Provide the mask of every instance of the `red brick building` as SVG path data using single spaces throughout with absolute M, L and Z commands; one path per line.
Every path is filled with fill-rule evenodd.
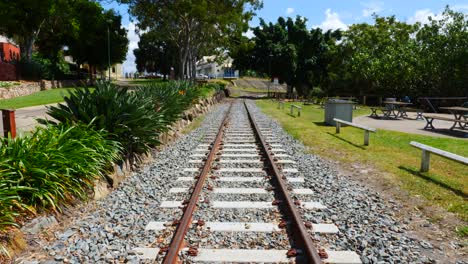
M 3 36 L 0 36 L 0 61 L 3 62 L 9 62 L 17 60 L 21 59 L 20 58 L 20 48 L 13 42 L 9 39 Z
M 6 81 L 15 80 L 18 78 L 16 65 L 11 64 L 10 62 L 15 61 L 20 59 L 20 50 L 19 46 L 9 39 L 5 37 L 0 35 L 0 81 Z

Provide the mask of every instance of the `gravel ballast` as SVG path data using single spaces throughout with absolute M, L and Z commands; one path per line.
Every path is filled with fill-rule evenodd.
M 201 127 L 184 136 L 154 155 L 154 162 L 131 175 L 107 197 L 97 202 L 96 209 L 91 210 L 84 216 L 72 221 L 69 228 L 54 235 L 58 238 L 52 242 L 37 240 L 38 248 L 44 249 L 17 260 L 24 263 L 143 263 L 132 249 L 136 247 L 158 247 L 171 239 L 173 228 L 163 231 L 145 231 L 145 226 L 151 221 L 172 221 L 182 216 L 182 211 L 178 209 L 164 209 L 158 208 L 162 201 L 187 199 L 187 195 L 168 192 L 173 187 L 191 187 L 191 182 L 175 182 L 176 177 L 196 176 L 196 173 L 183 173 L 183 168 L 196 167 L 198 164 L 190 164 L 187 160 L 202 159 L 190 157 L 199 144 L 208 142 L 205 134 L 213 132 L 212 128 L 218 126 L 228 108 L 228 103 L 214 107 L 207 115 Z M 248 102 L 249 108 L 262 127 L 269 127 L 286 152 L 296 163 L 284 165 L 285 168 L 297 168 L 300 172 L 290 176 L 305 178 L 305 183 L 293 183 L 293 187 L 313 189 L 313 195 L 295 195 L 299 200 L 319 201 L 328 207 L 323 210 L 308 210 L 302 212 L 305 220 L 314 223 L 334 223 L 339 227 L 339 233 L 330 235 L 311 234 L 319 246 L 332 250 L 350 250 L 358 253 L 363 263 L 432 263 L 433 260 L 423 255 L 422 250 L 433 249 L 429 243 L 411 238 L 405 235 L 407 227 L 396 219 L 393 212 L 399 211 L 399 206 L 393 202 L 386 202 L 376 193 L 359 183 L 340 176 L 335 168 L 315 155 L 307 154 L 304 146 L 285 132 L 278 123 L 265 115 L 255 106 L 254 102 Z M 250 244 L 261 246 L 260 240 L 271 248 L 275 246 L 287 249 L 286 235 L 281 233 L 274 237 L 263 234 L 253 236 L 247 232 L 228 236 L 205 233 L 203 229 L 192 229 L 189 234 L 194 240 L 197 234 L 204 235 L 199 246 L 206 246 L 211 239 L 216 240 L 219 248 L 237 242 L 237 248 L 245 248 Z M 201 204 L 200 210 L 210 210 L 210 214 L 204 217 L 204 221 L 238 221 L 247 219 L 252 222 L 257 221 L 274 221 L 280 219 L 277 210 L 260 213 L 255 210 L 227 210 L 213 209 Z M 207 182 L 215 187 L 248 187 L 260 188 L 268 186 L 267 180 L 257 183 L 221 183 L 211 180 Z M 242 200 L 268 201 L 272 200 L 272 194 L 245 195 Z M 216 199 L 229 201 L 237 199 L 231 194 L 211 194 L 210 201 Z M 254 176 L 259 177 L 260 173 L 242 173 L 242 176 Z M 238 167 L 232 164 L 223 164 L 223 167 Z M 255 163 L 241 167 L 259 167 Z

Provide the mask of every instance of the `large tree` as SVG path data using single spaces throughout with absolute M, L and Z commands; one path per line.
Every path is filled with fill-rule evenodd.
M 241 45 L 231 50 L 230 54 L 234 59 L 234 64 L 242 70 L 253 70 L 259 73 L 263 73 L 271 78 L 276 77 L 282 82 L 287 83 L 290 93 L 294 87 L 300 95 L 307 95 L 313 86 L 320 86 L 328 83 L 328 64 L 331 60 L 331 55 L 330 50 L 335 44 L 336 40 L 340 35 L 339 31 L 336 32 L 328 31 L 324 33 L 321 29 L 307 29 L 307 19 L 298 16 L 296 19 L 279 17 L 276 23 L 267 23 L 261 19 L 259 26 L 253 29 L 254 36 L 251 40 L 241 39 Z
M 162 41 L 157 37 L 157 33 L 153 31 L 149 31 L 141 35 L 138 44 L 138 48 L 133 51 L 136 59 L 136 64 L 138 72 L 159 72 L 164 75 L 169 75 L 171 67 L 177 65 L 177 57 L 174 55 L 178 53 L 175 48 L 169 43 Z
M 248 29 L 248 22 L 254 14 L 253 11 L 261 6 L 261 0 L 178 0 L 173 1 L 157 0 L 119 0 L 120 2 L 129 4 L 131 14 L 138 19 L 138 25 L 140 29 L 148 29 L 158 33 L 159 40 L 169 43 L 177 48 L 178 52 L 178 77 L 182 78 L 186 77 L 191 78 L 195 78 L 195 61 L 201 56 L 216 52 L 221 53 L 230 45 L 229 41 L 231 37 L 240 35 Z
M 15 39 L 19 42 L 23 56 L 30 60 L 32 57 L 33 48 L 37 39 L 42 31 L 52 19 L 56 20 L 69 18 L 67 15 L 69 11 L 69 1 L 65 0 L 16 0 L 14 1 L 0 1 L 0 33 L 4 34 Z M 64 21 L 65 25 L 70 24 L 69 21 Z
M 93 68 L 106 69 L 108 64 L 108 45 L 109 43 L 107 33 L 109 29 L 110 35 L 110 64 L 120 63 L 124 60 L 128 47 L 127 30 L 121 26 L 121 16 L 115 13 L 114 10 L 105 10 L 97 3 L 90 1 L 77 1 L 74 7 L 76 19 L 80 26 L 77 36 L 68 45 L 70 53 L 78 64 L 86 63 Z

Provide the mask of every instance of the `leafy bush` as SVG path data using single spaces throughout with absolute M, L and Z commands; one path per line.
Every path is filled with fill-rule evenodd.
M 179 119 L 181 114 L 192 105 L 195 100 L 201 96 L 202 90 L 189 82 L 179 81 L 172 81 L 168 82 L 154 82 L 137 88 L 135 92 L 142 98 L 150 98 L 154 105 L 155 110 L 163 114 L 164 118 L 164 126 L 161 131 L 166 131 L 170 125 Z
M 123 148 L 121 153 L 128 158 L 132 158 L 134 154 L 140 154 L 148 152 L 151 147 L 159 144 L 159 135 L 165 124 L 165 120 L 162 112 L 155 108 L 151 99 L 143 97 L 136 92 L 131 92 L 126 88 L 120 88 L 108 82 L 97 82 L 96 87 L 94 91 L 89 88 L 80 89 L 75 91 L 64 98 L 66 104 L 60 104 L 57 106 L 49 107 L 47 112 L 53 118 L 62 123 L 71 124 L 75 124 L 82 122 L 91 126 L 97 130 L 104 130 L 108 132 L 108 138 L 120 142 Z M 44 123 L 46 121 L 42 120 L 40 122 Z
M 59 204 L 65 204 L 77 198 L 84 199 L 94 180 L 103 175 L 105 169 L 114 161 L 118 159 L 121 148 L 117 142 L 105 138 L 106 134 L 104 131 L 96 131 L 87 126 L 79 125 L 73 126 L 62 125 L 39 128 L 31 135 L 15 138 L 2 138 L 0 148 L 0 197 L 2 197 L 0 219 L 7 220 L 12 218 L 11 210 L 2 210 L 14 207 L 14 201 L 21 197 L 21 203 L 39 208 L 56 210 Z
M 8 88 L 12 86 L 20 85 L 20 82 L 14 81 L 0 81 L 0 88 Z

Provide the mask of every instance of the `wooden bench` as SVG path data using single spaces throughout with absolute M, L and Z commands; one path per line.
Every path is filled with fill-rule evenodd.
M 384 107 L 372 107 L 370 108 L 372 112 L 370 116 L 370 117 L 374 117 L 378 118 L 380 117 L 377 113 L 377 111 L 381 111 L 385 117 L 389 118 L 391 113 L 392 113 L 392 110 Z
M 464 119 L 466 120 L 460 119 L 460 120 L 453 118 L 444 117 L 432 115 L 424 115 L 424 117 L 427 123 L 424 129 L 435 129 L 435 128 L 432 123 L 433 123 L 434 120 L 441 120 L 445 121 L 454 122 L 453 126 L 449 129 L 452 130 L 457 126 L 455 125 L 459 124 L 462 129 L 467 126 L 468 122 L 468 120 Z M 466 125 L 462 126 L 461 124 L 463 123 Z
M 278 109 L 284 109 L 284 102 L 282 101 L 278 101 Z
M 339 134 L 340 132 L 341 124 L 345 124 L 354 127 L 364 130 L 364 145 L 368 146 L 369 144 L 369 133 L 372 132 L 376 132 L 376 129 L 361 125 L 353 123 L 339 119 L 335 118 L 333 120 L 335 121 L 336 125 L 336 133 Z
M 430 157 L 430 153 L 432 153 L 445 158 L 450 159 L 465 165 L 468 165 L 468 158 L 439 149 L 423 144 L 413 141 L 409 143 L 412 146 L 421 149 L 422 151 L 421 167 L 420 170 L 421 172 L 425 172 L 429 171 Z
M 296 105 L 290 105 L 290 113 L 293 117 L 294 115 L 294 109 L 296 108 L 298 113 L 297 116 L 300 117 L 301 111 L 302 108 Z

